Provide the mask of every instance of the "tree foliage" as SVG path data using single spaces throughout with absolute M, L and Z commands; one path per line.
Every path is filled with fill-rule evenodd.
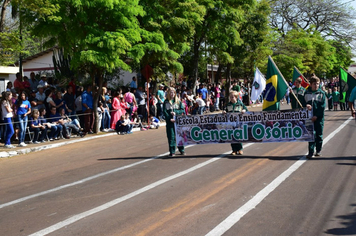
M 355 29 L 353 21 L 354 17 L 354 11 L 348 4 L 340 0 L 271 0 L 270 2 L 272 10 L 271 19 L 271 26 L 283 35 L 292 29 L 299 28 L 305 30 L 312 28 L 321 33 L 323 37 L 331 38 L 349 43 L 350 44 L 353 39 Z

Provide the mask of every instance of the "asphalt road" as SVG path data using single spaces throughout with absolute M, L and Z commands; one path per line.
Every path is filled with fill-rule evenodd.
M 122 136 L 110 136 L 68 145 L 61 147 L 0 160 L 0 236 L 25 235 L 129 235 L 181 236 L 216 235 L 284 235 L 356 235 L 356 145 L 355 120 L 349 120 L 349 112 L 327 112 L 324 133 L 324 144 L 321 156 L 306 161 L 307 143 L 244 144 L 244 155 L 236 158 L 225 154 L 231 152 L 229 144 L 199 145 L 186 148 L 187 155 L 173 158 L 162 158 L 162 154 L 167 154 L 168 146 L 164 126 L 159 129 Z

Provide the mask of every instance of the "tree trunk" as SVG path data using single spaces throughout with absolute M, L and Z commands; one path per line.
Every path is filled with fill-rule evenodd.
M 194 54 L 193 58 L 194 72 L 193 79 L 194 77 L 193 90 L 194 91 L 192 91 L 195 96 L 196 94 L 196 84 L 198 76 L 199 69 L 198 71 L 199 63 L 199 52 L 200 44 L 199 44 L 196 42 L 194 42 Z
M 228 63 L 226 69 L 226 73 L 227 81 L 225 87 L 225 103 L 226 105 L 229 101 L 229 97 L 231 84 L 231 68 L 232 64 L 230 63 Z
M 94 76 L 93 83 L 93 103 L 94 119 L 95 117 L 94 124 L 94 133 L 98 133 L 99 131 L 99 125 L 100 119 L 99 121 L 98 106 L 99 96 L 100 96 L 102 89 L 103 80 L 103 76 L 101 72 L 99 72 L 95 75 L 98 76 L 98 84 L 95 83 L 95 78 Z
M 215 79 L 214 83 L 215 81 L 215 85 L 216 84 L 221 81 L 221 76 L 222 66 L 219 62 L 219 65 Z
M 10 2 L 10 0 L 4 0 L 4 1 L 1 7 L 0 22 L 0 32 L 3 32 L 4 31 L 4 27 L 6 15 L 6 9 L 8 5 Z

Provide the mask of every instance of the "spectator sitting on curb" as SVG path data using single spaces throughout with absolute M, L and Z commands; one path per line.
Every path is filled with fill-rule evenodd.
M 121 115 L 120 119 L 117 122 L 115 128 L 115 132 L 116 130 L 117 134 L 125 135 L 127 132 L 128 127 L 125 122 L 125 118 L 124 115 Z
M 152 115 L 149 116 L 151 123 L 150 128 L 152 129 L 156 128 L 157 130 L 160 126 L 160 120 Z
M 127 134 L 132 134 L 133 124 L 131 122 L 130 117 L 128 113 L 126 113 L 125 116 L 125 124 L 127 127 Z

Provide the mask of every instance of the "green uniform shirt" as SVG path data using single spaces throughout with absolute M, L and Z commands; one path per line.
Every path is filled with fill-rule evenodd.
M 238 99 L 236 103 L 229 102 L 226 107 L 226 112 L 242 112 L 240 111 L 244 110 L 248 111 L 247 107 L 239 100 Z
M 306 105 L 306 103 L 304 97 L 306 90 L 305 88 L 301 86 L 300 88 L 294 87 L 292 90 L 300 102 L 303 107 L 307 106 Z M 301 107 L 296 99 L 293 95 L 294 94 L 290 94 L 291 105 L 292 109 L 294 109 L 301 108 Z
M 340 101 L 339 100 L 339 96 L 341 94 L 337 91 L 333 91 L 335 92 L 332 92 L 333 101 L 336 102 Z
M 304 97 L 305 99 L 306 104 L 308 104 L 312 105 L 313 111 L 313 116 L 317 116 L 318 120 L 320 120 L 324 118 L 324 112 L 326 104 L 326 96 L 325 92 L 320 89 L 313 91 L 312 91 L 310 87 L 306 92 Z

